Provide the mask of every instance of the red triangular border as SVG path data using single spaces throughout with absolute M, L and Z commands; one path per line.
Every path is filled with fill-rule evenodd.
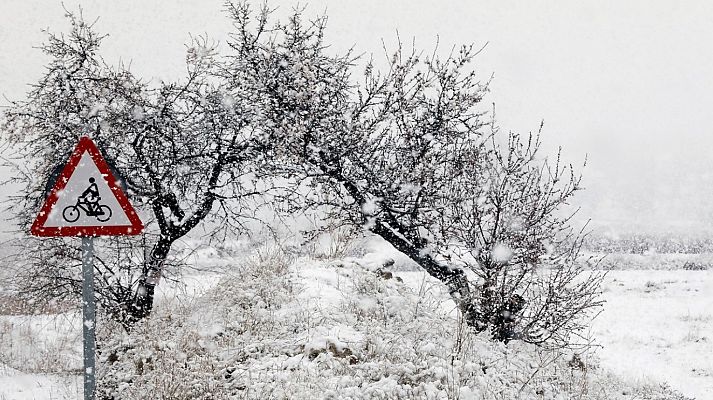
M 124 193 L 118 185 L 107 163 L 92 140 L 84 135 L 80 140 L 56 181 L 51 191 L 33 224 L 30 231 L 32 235 L 45 237 L 62 236 L 112 236 L 135 235 L 142 233 L 144 226 L 133 207 Z M 85 151 L 89 154 L 128 218 L 132 225 L 48 227 L 44 226 L 51 210 L 58 200 L 58 193 L 63 190 L 74 172 Z

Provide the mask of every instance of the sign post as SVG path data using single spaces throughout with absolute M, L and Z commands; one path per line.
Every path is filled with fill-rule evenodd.
M 96 324 L 95 311 L 95 301 L 93 273 L 93 237 L 82 237 L 82 277 L 83 281 L 82 292 L 83 316 L 83 347 L 84 369 L 84 400 L 90 400 L 94 399 L 96 379 L 95 353 L 96 349 L 95 336 L 95 328 Z
M 82 292 L 83 316 L 82 320 L 84 367 L 84 400 L 93 400 L 96 386 L 96 372 L 95 357 L 96 347 L 95 330 L 96 326 L 94 280 L 94 236 L 139 235 L 145 228 L 94 142 L 87 137 L 82 137 L 74 150 L 55 183 L 31 228 L 32 235 L 47 237 L 60 236 L 81 237 L 82 269 Z

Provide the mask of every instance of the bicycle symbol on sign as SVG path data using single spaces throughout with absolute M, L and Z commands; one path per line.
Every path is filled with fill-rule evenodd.
M 70 222 L 76 222 L 79 218 L 81 209 L 88 216 L 96 217 L 97 220 L 101 222 L 106 222 L 112 217 L 112 209 L 106 205 L 98 204 L 101 199 L 95 179 L 94 177 L 89 178 L 90 185 L 79 197 L 75 205 L 71 205 L 64 208 L 62 215 L 65 221 Z

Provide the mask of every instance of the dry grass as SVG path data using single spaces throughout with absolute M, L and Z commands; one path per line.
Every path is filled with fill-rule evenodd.
M 78 305 L 71 301 L 61 301 L 51 300 L 43 302 L 39 302 L 26 299 L 20 296 L 12 294 L 0 294 L 0 315 L 10 316 L 15 315 L 36 315 L 43 314 L 54 315 L 72 311 L 77 309 Z

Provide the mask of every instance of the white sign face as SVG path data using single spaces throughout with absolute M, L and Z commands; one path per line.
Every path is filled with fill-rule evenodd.
M 131 222 L 106 182 L 107 177 L 100 172 L 87 151 L 85 151 L 64 189 L 57 193 L 58 197 L 44 224 L 45 227 L 90 226 L 121 226 L 130 225 Z

